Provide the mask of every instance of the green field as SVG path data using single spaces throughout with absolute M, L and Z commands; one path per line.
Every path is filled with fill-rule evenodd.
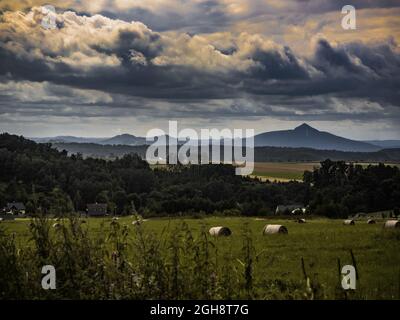
M 357 221 L 356 226 L 343 226 L 341 220 L 315 219 L 308 219 L 306 224 L 299 224 L 291 220 L 268 220 L 257 218 L 248 218 L 162 219 L 145 220 L 139 228 L 132 225 L 133 217 L 125 217 L 112 224 L 111 218 L 89 218 L 82 227 L 90 239 L 103 239 L 108 250 L 103 254 L 107 258 L 113 247 L 126 242 L 124 249 L 127 261 L 136 268 L 150 268 L 140 272 L 154 272 L 158 276 L 162 273 L 169 275 L 177 273 L 175 281 L 182 284 L 195 282 L 190 287 L 201 286 L 193 279 L 194 273 L 211 272 L 205 281 L 212 275 L 216 278 L 216 286 L 223 286 L 212 293 L 202 293 L 200 289 L 189 293 L 182 288 L 176 292 L 169 287 L 170 278 L 166 279 L 167 287 L 163 289 L 170 293 L 160 297 L 169 299 L 192 298 L 211 298 L 215 299 L 234 298 L 279 299 L 345 299 L 345 294 L 339 285 L 338 259 L 341 266 L 356 263 L 359 278 L 355 292 L 348 293 L 346 298 L 361 299 L 400 299 L 400 231 L 384 230 L 382 221 L 370 226 L 364 221 Z M 0 226 L 9 235 L 14 233 L 17 249 L 27 250 L 34 247 L 29 230 L 29 219 L 23 220 L 3 221 Z M 268 223 L 284 224 L 290 230 L 287 235 L 262 235 L 263 226 Z M 219 225 L 228 226 L 232 231 L 232 235 L 228 237 L 213 238 L 200 231 Z M 67 241 L 64 234 L 62 249 L 76 246 L 82 250 L 80 242 L 86 242 L 81 239 L 76 243 L 71 239 Z M 104 239 L 105 235 L 110 234 L 115 226 L 122 232 L 114 241 Z M 123 293 L 112 298 L 138 298 L 132 293 Z M 138 258 L 138 234 L 140 235 L 144 250 Z M 60 236 L 60 232 L 50 226 L 50 235 L 55 239 Z M 143 298 L 156 298 L 154 290 L 143 293 Z M 55 261 L 64 259 L 63 253 L 55 250 Z M 228 277 L 231 288 L 226 288 L 224 277 Z M 145 261 L 145 267 L 135 260 L 139 259 Z M 86 284 L 86 277 L 80 276 L 81 282 Z M 204 262 L 205 266 L 199 270 L 195 269 Z M 61 221 L 60 224 L 68 225 L 67 221 Z M 61 245 L 54 239 L 54 246 Z M 81 266 L 74 271 L 87 268 Z M 54 263 L 49 257 L 47 263 Z M 49 225 L 53 225 L 54 221 L 48 221 Z M 68 249 L 68 254 L 76 251 Z M 74 293 L 82 298 L 82 293 Z M 307 286 L 306 276 L 310 280 Z M 204 250 L 208 251 L 205 259 Z M 120 276 L 125 276 L 126 270 Z M 354 256 L 352 261 L 351 250 Z

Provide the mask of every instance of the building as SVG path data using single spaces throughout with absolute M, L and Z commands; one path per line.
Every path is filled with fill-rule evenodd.
M 293 211 L 297 209 L 301 209 L 304 207 L 303 204 L 294 204 L 290 205 L 278 205 L 275 212 L 276 215 L 280 215 L 291 214 L 292 212 Z
M 10 202 L 12 203 L 7 203 L 7 205 L 5 209 L 5 213 L 7 214 L 18 215 L 25 214 L 25 209 L 26 211 L 25 205 L 21 202 Z
M 107 213 L 107 204 L 105 203 L 96 203 L 92 204 L 87 204 L 87 212 L 88 216 L 105 216 Z

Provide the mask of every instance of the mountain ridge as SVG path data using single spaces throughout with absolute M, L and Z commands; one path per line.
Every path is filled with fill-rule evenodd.
M 264 132 L 254 136 L 254 147 L 279 147 L 302 148 L 310 148 L 318 150 L 332 150 L 345 151 L 368 152 L 374 152 L 386 148 L 395 148 L 400 146 L 400 141 L 395 140 L 371 141 L 364 141 L 354 140 L 335 135 L 326 131 L 321 131 L 305 123 L 304 123 L 292 129 Z M 30 138 L 37 142 L 64 143 L 95 143 L 103 145 L 125 145 L 134 146 L 151 144 L 151 142 L 147 142 L 145 137 L 136 136 L 131 134 L 126 133 L 107 138 L 90 138 L 67 136 L 60 136 L 52 138 Z

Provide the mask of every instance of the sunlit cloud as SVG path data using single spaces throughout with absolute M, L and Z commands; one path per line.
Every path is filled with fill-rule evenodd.
M 46 124 L 51 132 L 57 127 L 64 129 L 72 119 L 79 124 L 74 127 L 74 133 L 84 127 L 85 119 L 90 119 L 90 132 L 99 134 L 106 128 L 112 132 L 128 128 L 128 122 L 134 123 L 138 131 L 173 118 L 192 125 L 209 121 L 219 126 L 230 124 L 253 126 L 263 132 L 263 121 L 271 126 L 307 121 L 319 124 L 323 123 L 350 122 L 368 135 L 367 125 L 372 123 L 389 137 L 400 137 L 400 93 L 398 89 L 400 85 L 400 3 L 396 1 L 352 1 L 357 10 L 357 30 L 344 30 L 341 26 L 341 7 L 346 1 L 311 0 L 307 1 L 212 0 L 102 1 L 55 1 L 51 3 L 57 10 L 57 29 L 47 30 L 40 25 L 43 14 L 39 5 L 49 4 L 44 1 L 1 1 L 0 40 L 0 123 L 3 128 L 16 128 L 19 132 L 41 130 L 45 122 L 52 121 L 58 125 Z M 102 129 L 96 129 L 95 119 L 99 119 Z

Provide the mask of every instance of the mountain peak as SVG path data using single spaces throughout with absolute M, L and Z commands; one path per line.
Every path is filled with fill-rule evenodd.
M 328 133 L 328 132 L 318 130 L 305 123 L 303 123 L 292 130 L 274 131 L 260 134 L 255 137 L 255 146 L 289 147 L 296 148 L 307 148 L 327 150 L 352 151 L 376 151 L 380 148 L 368 143 L 348 139 Z
M 316 129 L 305 123 L 302 124 L 294 129 L 294 130 L 298 131 L 309 130 L 316 130 Z

